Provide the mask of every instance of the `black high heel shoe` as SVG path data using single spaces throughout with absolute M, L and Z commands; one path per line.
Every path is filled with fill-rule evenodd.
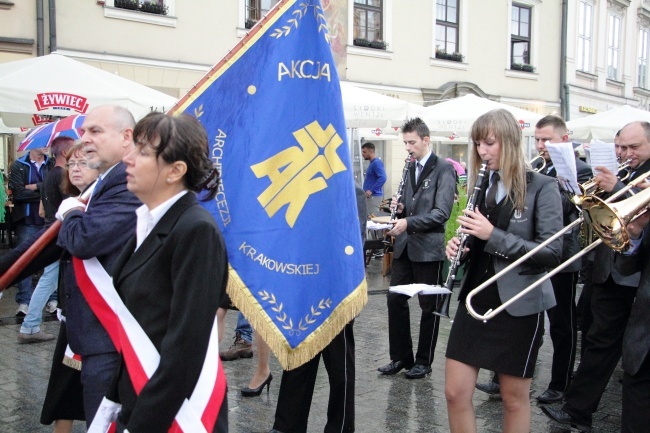
M 269 375 L 265 381 L 257 388 L 250 388 L 246 387 L 241 389 L 241 393 L 243 397 L 252 397 L 259 396 L 262 392 L 266 385 L 268 394 L 270 390 L 270 384 L 273 378 L 272 374 L 270 372 Z

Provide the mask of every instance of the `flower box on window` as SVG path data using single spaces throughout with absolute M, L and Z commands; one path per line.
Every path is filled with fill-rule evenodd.
M 157 2 L 145 2 L 140 5 L 140 11 L 150 13 L 161 15 L 166 15 L 168 11 L 168 6 Z
M 387 46 L 387 43 L 383 41 L 379 40 L 378 40 L 370 42 L 369 47 L 375 49 L 386 50 Z
M 515 70 L 527 72 L 531 72 L 531 73 L 535 71 L 535 67 L 529 64 L 524 64 L 514 63 L 512 64 L 511 65 L 511 70 Z
M 248 19 L 245 22 L 245 28 L 247 29 L 251 29 L 257 22 L 256 20 Z
M 366 39 L 362 38 L 356 38 L 352 41 L 355 46 L 366 47 L 370 47 L 370 41 Z
M 117 8 L 132 10 L 138 10 L 139 8 L 139 2 L 136 0 L 114 0 L 114 6 Z
M 464 58 L 465 57 L 461 54 L 457 52 L 451 53 L 447 53 L 446 51 L 442 50 L 437 50 L 435 56 L 437 59 L 448 60 L 458 62 L 462 62 Z

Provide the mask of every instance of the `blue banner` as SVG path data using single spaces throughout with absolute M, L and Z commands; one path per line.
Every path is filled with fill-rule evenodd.
M 192 114 L 202 122 L 211 141 L 211 156 L 222 176 L 220 189 L 212 208 L 226 241 L 231 268 L 228 292 L 235 305 L 241 310 L 272 349 L 285 369 L 292 369 L 309 360 L 325 347 L 363 307 L 368 300 L 357 206 L 345 127 L 339 81 L 329 43 L 330 37 L 322 8 L 318 0 L 290 0 L 280 2 L 261 22 L 184 97 L 171 112 Z

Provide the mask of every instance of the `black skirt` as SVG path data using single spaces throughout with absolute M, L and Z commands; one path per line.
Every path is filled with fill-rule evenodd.
M 506 310 L 486 322 L 475 319 L 468 313 L 463 299 L 459 304 L 451 329 L 447 348 L 446 357 L 472 366 L 519 377 L 532 378 L 544 331 L 544 312 L 520 317 L 511 316 Z M 477 313 L 484 314 L 488 309 L 497 307 L 499 303 L 489 302 L 495 299 L 494 292 L 472 300 L 472 306 Z M 496 286 L 492 285 L 484 292 L 497 291 Z M 498 301 L 498 292 L 495 297 Z
M 67 344 L 65 322 L 61 322 L 59 334 L 54 353 L 52 367 L 47 390 L 41 414 L 40 424 L 49 425 L 58 419 L 73 420 L 85 420 L 83 404 L 83 391 L 80 376 L 80 371 L 64 365 L 63 361 Z

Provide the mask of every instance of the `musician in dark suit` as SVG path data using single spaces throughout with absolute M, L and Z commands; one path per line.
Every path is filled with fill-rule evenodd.
M 388 234 L 395 238 L 390 286 L 417 283 L 438 285 L 442 283 L 442 269 L 445 257 L 444 247 L 445 225 L 450 216 L 455 194 L 456 172 L 451 164 L 435 155 L 430 148 L 430 132 L 426 124 L 418 117 L 406 122 L 402 127 L 403 138 L 407 152 L 415 159 L 410 165 L 402 196 L 398 202 L 394 198 L 391 206 L 397 206 L 398 219 Z M 439 316 L 433 314 L 440 295 L 418 295 L 421 311 L 419 339 L 417 350 L 414 358 L 410 327 L 409 296 L 389 292 L 387 296 L 389 330 L 390 362 L 377 370 L 385 375 L 391 375 L 407 368 L 406 377 L 411 379 L 422 378 L 431 371 L 439 327 Z
M 459 307 L 453 322 L 447 347 L 446 378 L 445 389 L 451 432 L 477 431 L 472 399 L 479 369 L 484 368 L 497 372 L 499 376 L 504 407 L 504 431 L 530 431 L 530 409 L 529 392 L 539 347 L 544 331 L 544 311 L 555 305 L 552 284 L 547 280 L 509 306 L 503 312 L 486 322 L 471 317 L 464 302 L 469 292 L 502 270 L 560 230 L 562 226 L 561 202 L 556 180 L 527 170 L 521 146 L 522 134 L 516 119 L 505 109 L 491 111 L 479 117 L 472 126 L 471 135 L 474 150 L 470 153 L 475 180 L 481 161 L 485 162 L 490 173 L 489 184 L 485 183 L 473 212 L 467 211 L 458 220 L 463 232 L 470 235 L 465 276 L 461 285 Z M 560 261 L 562 241 L 558 238 L 526 261 L 500 277 L 473 298 L 472 306 L 481 315 L 516 296 L 525 288 L 547 274 L 546 269 L 557 266 Z M 447 258 L 455 257 L 460 244 L 459 239 L 455 236 L 447 243 Z
M 224 242 L 213 217 L 199 205 L 195 193 L 207 189 L 206 199 L 214 198 L 218 185 L 218 173 L 208 157 L 208 139 L 205 131 L 196 119 L 186 116 L 173 117 L 159 113 L 151 113 L 135 125 L 134 133 L 136 149 L 125 157 L 127 186 L 144 204 L 137 211 L 137 227 L 115 264 L 114 285 L 123 302 L 160 355 L 159 363 L 153 374 L 137 394 L 134 386 L 136 374 L 125 360 L 127 355 L 123 352 L 108 398 L 123 405 L 117 419 L 117 432 L 164 432 L 169 430 L 184 401 L 191 397 L 206 359 L 209 341 L 217 339 L 216 332 L 211 336 L 217 309 L 227 285 L 227 258 Z M 212 432 L 227 432 L 227 402 L 224 398 L 217 421 L 205 430 Z M 121 346 L 125 347 L 127 337 L 120 335 Z M 204 414 L 194 407 L 197 417 Z M 217 363 L 217 359 L 206 361 Z
M 650 394 L 649 390 L 650 380 L 650 317 L 648 313 L 650 309 L 650 228 L 647 224 L 650 217 L 650 211 L 626 226 L 631 239 L 639 239 L 639 245 L 634 245 L 638 242 L 634 240 L 629 255 L 621 256 L 620 269 L 622 273 L 627 274 L 635 273 L 641 270 L 640 281 L 635 300 L 623 339 L 622 358 L 623 374 L 623 389 L 621 427 L 621 433 L 637 433 L 646 432 L 650 423 Z M 641 234 L 643 239 L 641 244 Z
M 591 298 L 593 322 L 587 335 L 587 345 L 573 380 L 565 395 L 565 403 L 561 409 L 545 406 L 541 408 L 547 415 L 558 422 L 589 430 L 592 423 L 592 414 L 596 412 L 600 399 L 611 376 L 621 356 L 623 336 L 635 298 L 640 279 L 640 272 L 625 276 L 618 267 L 623 256 L 604 245 L 600 245 L 595 251 L 593 270 L 593 292 Z M 621 130 L 618 144 L 626 150 L 632 172 L 629 180 L 633 180 L 650 169 L 650 122 L 631 122 Z M 621 190 L 625 185 L 616 176 L 604 167 L 596 167 L 600 172 L 594 178 L 600 188 L 608 193 L 601 198 L 606 199 L 610 194 Z
M 94 184 L 92 194 L 87 207 L 74 197 L 63 200 L 56 217 L 63 220 L 57 243 L 74 257 L 81 259 L 97 258 L 109 275 L 113 275 L 114 263 L 135 228 L 135 210 L 141 203 L 126 187 L 125 165 L 121 161 L 122 157 L 131 151 L 133 145 L 132 134 L 135 122 L 130 112 L 122 107 L 112 106 L 103 106 L 93 109 L 87 116 L 82 127 L 83 133 L 81 140 L 84 146 L 89 167 L 97 169 L 100 174 L 99 181 Z M 74 280 L 70 264 L 65 276 L 65 283 L 67 338 L 71 349 L 82 357 L 81 379 L 84 393 L 84 409 L 89 426 L 106 392 L 119 359 L 115 347 Z
M 560 401 L 569 385 L 573 373 L 577 344 L 577 329 L 576 288 L 579 272 L 582 266 L 580 260 L 576 260 L 561 272 L 551 278 L 556 302 L 556 306 L 547 311 L 550 325 L 550 334 L 553 344 L 553 357 L 550 383 L 545 391 L 536 398 L 539 402 L 546 403 Z M 539 120 L 535 129 L 535 138 L 536 148 L 545 160 L 545 166 L 539 173 L 555 178 L 557 174 L 549 154 L 546 149 L 546 142 L 557 143 L 568 142 L 568 132 L 564 121 L 560 116 L 548 115 Z M 568 259 L 581 251 L 579 237 L 580 228 L 579 226 L 563 235 L 562 262 Z M 578 209 L 573 203 L 568 193 L 561 191 L 563 218 L 563 225 L 566 226 L 574 221 L 580 216 Z M 591 167 L 576 157 L 577 181 L 580 185 L 593 177 Z M 542 161 L 538 159 L 537 163 L 532 167 L 537 171 L 543 165 Z

